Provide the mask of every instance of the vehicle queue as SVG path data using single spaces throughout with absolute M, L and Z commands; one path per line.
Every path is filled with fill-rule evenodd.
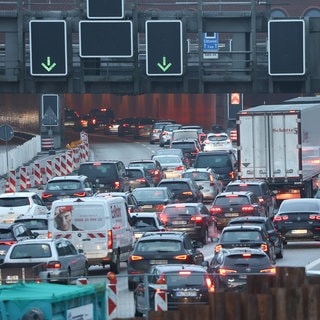
M 58 219 L 57 207 L 65 211 L 74 204 L 79 208 L 78 218 L 71 217 L 70 222 L 90 220 L 90 216 L 84 217 L 81 208 L 86 205 L 90 198 L 97 202 L 92 209 L 83 211 L 93 212 L 96 220 L 98 212 L 97 204 L 103 203 L 110 202 L 110 217 L 117 216 L 116 210 L 109 200 L 113 196 L 119 194 L 123 199 L 126 215 L 125 219 L 132 227 L 133 252 L 124 258 L 117 256 L 121 248 L 109 248 L 116 260 L 104 260 L 105 264 L 109 264 L 114 272 L 118 274 L 120 261 L 128 261 L 128 271 L 133 270 L 130 266 L 138 261 L 144 261 L 144 250 L 140 249 L 140 241 L 149 244 L 148 254 L 152 257 L 149 263 L 150 267 L 175 264 L 181 268 L 174 271 L 179 274 L 186 268 L 184 264 L 197 265 L 213 276 L 211 284 L 206 287 L 208 291 L 217 290 L 245 283 L 246 273 L 255 272 L 275 274 L 275 258 L 283 258 L 283 246 L 285 242 L 285 234 L 277 231 L 273 224 L 273 214 L 265 209 L 265 200 L 258 192 L 238 190 L 226 192 L 225 197 L 229 202 L 222 213 L 218 210 L 214 201 L 224 195 L 226 189 L 235 183 L 235 152 L 229 148 L 225 149 L 218 143 L 217 160 L 210 162 L 218 166 L 213 168 L 207 167 L 208 162 L 204 162 L 206 167 L 190 165 L 197 162 L 204 153 L 206 157 L 216 152 L 196 150 L 194 154 L 179 148 L 180 159 L 184 167 L 181 171 L 181 163 L 175 168 L 162 168 L 161 162 L 156 159 L 146 159 L 132 161 L 125 169 L 122 160 L 112 161 L 96 161 L 83 163 L 74 175 L 48 181 L 38 204 L 48 207 L 56 203 L 48 216 L 48 235 Z M 199 249 L 209 241 L 217 241 L 216 253 L 212 261 L 205 263 L 204 258 L 194 259 L 194 255 L 202 257 Z M 141 223 L 137 216 L 132 216 L 135 212 L 142 216 L 144 212 L 156 213 L 158 227 L 141 233 L 135 237 L 139 229 L 144 230 L 149 223 L 145 221 Z M 135 286 L 128 276 L 128 288 L 134 291 L 137 302 L 139 295 L 139 287 L 145 273 L 150 269 L 144 266 L 142 270 L 134 269 Z M 254 222 L 249 228 L 246 218 L 252 216 L 267 219 L 262 226 Z M 144 177 L 129 177 L 127 171 L 137 167 Z M 84 247 L 72 242 L 72 237 L 70 241 L 77 252 L 84 253 L 88 260 L 88 255 Z M 92 224 L 88 226 L 74 227 L 78 235 L 80 231 L 92 231 Z M 227 175 L 219 174 L 215 171 L 225 166 L 232 170 Z M 250 271 L 236 268 L 240 261 L 251 266 Z M 196 293 L 189 290 L 184 294 L 187 302 L 192 300 Z M 308 218 L 316 223 L 319 215 L 315 210 Z M 170 155 L 175 148 L 161 148 L 161 153 Z M 292 232 L 301 239 L 304 234 L 310 234 L 299 227 L 300 232 Z M 136 315 L 144 315 L 143 308 L 136 303 Z M 261 270 L 256 269 L 260 258 L 267 262 Z M 207 193 L 208 197 L 204 196 L 204 182 L 213 191 Z M 174 178 L 166 178 L 169 171 L 179 171 Z M 47 191 L 52 183 L 57 185 L 51 194 Z M 223 214 L 226 222 L 223 226 L 218 224 Z M 54 195 L 51 204 L 45 206 L 44 202 Z M 134 205 L 128 202 L 128 195 L 134 199 Z M 238 226 L 231 226 L 236 219 L 240 220 Z M 198 142 L 204 146 L 203 133 Z M 239 185 L 244 188 L 247 182 L 242 180 Z M 166 247 L 161 241 L 168 236 Z M 167 255 L 170 251 L 174 256 L 173 261 Z M 20 214 L 20 218 L 29 214 L 25 212 Z M 231 239 L 224 235 L 227 230 Z M 64 238 L 64 229 L 59 237 Z M 276 240 L 279 248 L 276 254 Z M 187 274 L 192 275 L 192 267 Z M 84 178 L 88 180 L 87 184 L 83 182 Z M 105 229 L 113 231 L 111 226 Z M 83 235 L 83 240 L 87 239 L 87 235 Z M 18 195 L 12 194 L 13 199 Z M 248 202 L 241 202 L 244 198 Z M 16 205 L 10 203 L 11 208 Z M 4 215 L 8 214 L 4 208 Z M 183 241 L 176 239 L 183 237 Z M 123 222 L 117 222 L 119 226 Z

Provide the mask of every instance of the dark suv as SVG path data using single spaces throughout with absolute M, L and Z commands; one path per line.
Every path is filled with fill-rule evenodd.
M 145 232 L 136 243 L 132 252 L 129 257 L 127 266 L 128 274 L 128 287 L 131 292 L 134 289 L 145 273 L 147 273 L 151 265 L 162 264 L 193 264 L 202 265 L 204 258 L 203 253 L 197 249 L 203 246 L 200 242 L 192 240 L 188 234 L 183 232 Z
M 239 247 L 239 248 L 248 247 L 256 249 L 260 249 L 267 253 L 273 264 L 276 258 L 274 242 L 270 239 L 268 234 L 262 226 L 254 225 L 238 225 L 236 226 L 228 226 L 223 229 L 220 237 L 215 248 L 216 255 L 221 249 L 229 249 Z
M 220 177 L 225 187 L 230 181 L 234 181 L 237 175 L 237 162 L 236 157 L 233 151 L 225 150 L 215 150 L 217 151 L 205 152 L 201 152 L 197 154 L 194 164 L 194 168 L 212 168 Z
M 199 203 L 203 202 L 203 195 L 201 191 L 201 187 L 198 186 L 194 180 L 187 178 L 178 178 L 174 179 L 163 179 L 159 182 L 158 187 L 167 187 L 173 194 L 175 199 L 179 201 L 180 202 L 199 202 Z
M 126 173 L 126 169 L 124 163 L 118 160 L 106 160 L 102 161 L 85 162 L 81 163 L 77 173 L 80 175 L 86 175 L 93 186 L 94 192 L 99 191 L 103 192 L 120 191 L 129 191 L 129 181 Z
M 264 206 L 266 213 L 268 217 L 274 217 L 274 212 L 276 200 L 275 195 L 269 187 L 268 183 L 263 180 L 236 180 L 231 182 L 226 186 L 225 191 L 235 192 L 238 191 L 250 191 L 254 193 L 258 196 L 260 203 Z
M 42 199 L 46 206 L 50 208 L 53 201 L 59 199 L 67 197 L 73 198 L 76 197 L 85 197 L 93 195 L 93 190 L 92 185 L 89 180 L 86 176 L 80 176 L 74 175 L 76 176 L 63 176 L 55 177 L 49 180 L 45 186 L 44 190 L 42 193 Z

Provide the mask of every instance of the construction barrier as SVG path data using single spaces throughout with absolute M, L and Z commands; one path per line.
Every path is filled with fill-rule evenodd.
M 19 171 L 20 185 L 20 190 L 25 190 L 29 188 L 31 188 L 30 177 L 27 171 L 27 168 L 25 167 L 21 167 Z
M 51 179 L 52 179 L 53 175 L 53 169 L 52 160 L 47 160 L 46 163 L 45 174 L 46 178 L 46 182 Z
M 68 174 L 67 170 L 67 166 L 66 153 L 64 153 L 60 155 L 60 168 L 61 176 L 66 176 Z
M 155 302 L 155 311 L 166 311 L 168 310 L 167 301 L 167 285 L 165 284 L 156 284 L 151 286 L 155 289 L 155 297 L 154 295 Z
M 53 175 L 56 176 L 61 176 L 61 161 L 60 157 L 55 157 L 54 160 L 54 170 Z
M 39 162 L 35 162 L 33 168 L 34 181 L 34 185 L 37 186 L 43 184 L 42 172 L 41 168 L 41 164 Z
M 69 174 L 74 170 L 73 155 L 73 151 L 71 150 L 72 151 L 67 151 L 66 154 L 66 168 L 67 174 Z
M 44 150 L 54 149 L 54 138 L 41 138 L 41 149 Z
M 6 183 L 6 187 L 5 191 L 6 193 L 11 192 L 16 192 L 17 188 L 16 171 L 17 170 L 10 170 L 8 174 L 8 177 Z
M 117 301 L 117 280 L 116 275 L 112 272 L 108 272 L 107 277 L 107 278 L 109 282 L 107 285 L 107 310 L 106 319 L 112 319 L 116 317 Z

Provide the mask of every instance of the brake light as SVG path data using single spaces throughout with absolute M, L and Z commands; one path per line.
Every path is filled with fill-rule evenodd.
M 61 267 L 61 263 L 58 261 L 49 261 L 47 264 L 47 268 L 50 269 L 60 269 Z
M 219 268 L 219 273 L 221 276 L 225 276 L 232 273 L 237 273 L 237 272 L 236 270 L 228 269 L 221 268 L 220 270 Z
M 251 253 L 245 253 L 241 255 L 245 258 L 247 258 L 251 257 Z
M 260 248 L 261 248 L 262 251 L 267 252 L 268 250 L 268 245 L 266 244 L 261 244 Z
M 192 195 L 192 192 L 190 191 L 185 191 L 181 193 L 184 195 L 189 195 L 187 196 Z
M 112 250 L 113 248 L 113 235 L 112 230 L 108 230 L 107 234 L 108 236 L 108 238 L 107 249 Z
M 137 178 L 136 181 L 141 183 L 145 183 L 146 181 L 146 179 L 144 178 Z
M 263 204 L 264 203 L 264 199 L 262 198 L 260 198 L 258 199 L 260 204 Z
M 235 175 L 233 171 L 229 173 L 229 177 L 232 179 L 236 178 L 235 177 Z
M 52 232 L 48 232 L 47 237 L 50 239 L 54 238 L 53 237 Z
M 205 279 L 206 284 L 208 288 L 209 293 L 210 292 L 214 292 L 215 290 L 214 285 L 211 279 L 207 276 Z
M 143 260 L 143 257 L 141 256 L 136 255 L 132 255 L 129 257 L 130 261 L 136 261 Z
M 158 212 L 162 211 L 164 209 L 165 205 L 159 204 L 160 205 L 155 205 L 155 211 Z
M 16 243 L 16 241 L 1 241 L 2 246 L 3 245 L 7 245 L 10 246 Z
M 50 193 L 42 193 L 42 199 L 46 199 L 54 195 Z
M 192 216 L 191 221 L 200 222 L 204 221 L 203 220 L 202 216 L 196 215 L 194 216 Z
M 190 276 L 191 274 L 191 272 L 189 271 L 180 271 L 179 274 L 179 276 Z
M 156 284 L 166 284 L 166 279 L 164 275 L 162 275 L 159 277 L 160 278 L 156 280 Z
M 270 268 L 266 269 L 260 270 L 260 273 L 263 273 L 276 274 L 276 268 Z
M 210 210 L 211 213 L 214 214 L 221 214 L 222 212 L 222 208 L 220 207 L 211 207 Z
M 163 213 L 160 213 L 159 217 L 161 221 L 165 224 L 168 222 L 168 218 L 167 214 Z
M 309 215 L 309 219 L 312 220 L 320 220 L 320 215 L 312 214 L 314 215 Z
M 115 189 L 119 189 L 120 187 L 120 182 L 119 181 L 115 181 L 114 183 L 114 187 Z
M 247 213 L 252 213 L 254 211 L 254 207 L 252 206 L 243 206 L 241 209 L 242 212 Z
M 139 129 L 143 129 L 145 127 L 143 125 L 139 125 L 138 128 Z
M 79 197 L 85 197 L 86 196 L 86 192 L 85 191 L 83 192 L 74 193 L 74 196 Z
M 177 255 L 179 256 L 175 256 L 174 259 L 179 260 L 184 260 L 184 261 L 188 260 L 189 255 L 188 257 L 188 255 Z
M 222 248 L 222 246 L 220 245 L 216 245 L 215 250 L 216 253 L 220 252 Z
M 180 171 L 180 170 L 184 170 L 186 168 L 183 166 L 179 166 L 175 168 L 175 170 Z
M 280 216 L 275 216 L 274 219 L 274 221 L 283 221 L 288 220 L 288 216 L 286 215 L 278 215 Z
M 95 124 L 96 124 L 97 120 L 96 122 L 96 119 L 92 119 L 92 123 Z

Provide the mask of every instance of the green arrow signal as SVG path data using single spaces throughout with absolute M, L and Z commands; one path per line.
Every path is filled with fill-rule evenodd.
M 45 63 L 41 63 L 41 66 L 47 70 L 45 71 L 51 72 L 52 70 L 56 65 L 56 63 L 52 63 L 51 65 L 51 58 L 49 57 L 47 57 L 47 61 L 45 65 Z
M 168 63 L 167 65 L 166 57 L 163 57 L 162 65 L 161 63 L 157 63 L 157 66 L 164 72 L 166 72 L 172 65 L 172 63 Z

